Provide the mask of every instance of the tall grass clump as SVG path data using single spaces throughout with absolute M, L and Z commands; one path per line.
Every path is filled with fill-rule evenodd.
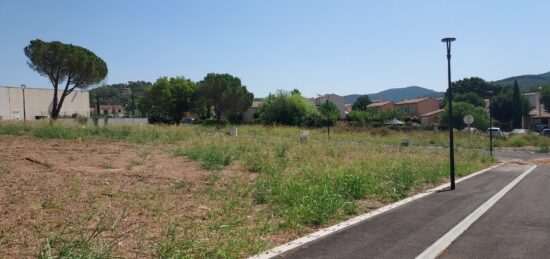
M 189 236 L 185 238 L 177 234 L 185 231 L 181 227 L 174 223 L 169 223 L 164 229 L 162 235 L 162 242 L 154 244 L 155 254 L 156 258 L 187 258 L 191 254 L 196 253 L 199 249 L 199 245 L 196 240 Z
M 34 137 L 38 138 L 47 139 L 66 139 L 87 138 L 89 135 L 89 131 L 81 130 L 76 127 L 66 126 L 61 125 L 53 123 L 51 124 L 42 123 L 32 129 L 32 133 Z
M 548 153 L 550 152 L 550 148 L 548 144 L 549 143 L 543 143 L 538 147 L 540 148 L 536 151 L 539 153 Z
M 229 146 L 211 143 L 205 146 L 198 145 L 191 148 L 184 152 L 185 155 L 190 158 L 196 160 L 200 162 L 202 168 L 209 170 L 220 170 L 227 166 L 231 164 L 234 154 Z
M 111 218 L 101 214 L 98 221 L 93 228 L 89 228 L 89 222 L 83 224 L 78 226 L 66 226 L 59 232 L 51 233 L 40 246 L 36 257 L 41 259 L 60 258 L 89 258 L 102 259 L 113 258 L 118 242 L 126 238 L 129 233 L 119 233 L 119 229 L 122 218 L 126 216 L 125 212 L 115 218 Z
M 24 124 L 20 123 L 4 122 L 0 122 L 0 134 L 7 135 L 15 135 L 19 136 L 24 134 L 31 130 L 31 128 L 30 127 L 26 127 Z
M 312 168 L 303 168 L 300 174 L 283 176 L 282 168 L 272 164 L 272 166 L 266 166 L 271 169 L 262 173 L 259 180 L 255 183 L 254 196 L 255 202 L 259 204 L 267 204 L 273 207 L 278 215 L 285 218 L 284 227 L 293 227 L 301 225 L 321 225 L 326 223 L 338 215 L 342 216 L 352 214 L 356 212 L 356 205 L 353 200 L 365 198 L 369 195 L 369 187 L 372 183 L 372 177 L 368 174 L 357 174 L 353 172 L 344 172 L 334 171 L 328 174 L 318 174 L 314 172 Z
M 514 136 L 509 139 L 508 140 L 508 146 L 515 147 L 522 147 L 526 145 L 527 143 L 527 142 L 523 136 Z

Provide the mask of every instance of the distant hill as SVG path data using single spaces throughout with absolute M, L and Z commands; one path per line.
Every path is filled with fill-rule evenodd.
M 368 95 L 371 100 L 376 100 L 399 101 L 405 99 L 420 97 L 430 96 L 435 97 L 443 97 L 444 93 L 442 92 L 437 92 L 432 90 L 417 86 L 408 86 L 410 87 L 388 89 L 377 93 L 369 94 Z M 353 103 L 358 97 L 363 96 L 360 94 L 351 94 L 344 97 L 346 103 Z
M 511 77 L 496 81 L 492 82 L 497 84 L 506 85 L 513 85 L 515 80 L 517 80 L 521 91 L 527 92 L 540 86 L 545 85 L 550 85 L 550 72 L 536 75 L 524 75 Z

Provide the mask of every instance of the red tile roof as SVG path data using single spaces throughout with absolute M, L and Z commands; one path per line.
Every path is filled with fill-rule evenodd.
M 408 99 L 397 102 L 396 105 L 405 104 L 409 104 L 418 103 L 425 100 L 432 98 L 433 99 L 432 97 L 422 97 L 424 98 L 420 98 Z
M 436 110 L 420 115 L 420 117 L 425 117 L 433 115 L 436 115 L 444 112 L 444 109 L 439 109 L 437 110 Z

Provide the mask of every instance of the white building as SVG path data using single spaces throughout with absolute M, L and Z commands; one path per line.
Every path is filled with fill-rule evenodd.
M 23 89 L 20 87 L 0 87 L 0 120 L 23 120 L 26 112 L 26 120 L 33 120 L 50 117 L 52 106 L 54 91 L 53 89 L 28 88 L 24 89 L 25 105 L 23 108 Z M 79 91 L 75 90 L 65 98 L 59 117 L 69 117 L 75 114 L 88 117 L 90 108 L 89 99 L 89 93 L 86 91 Z M 62 91 L 58 91 L 59 99 Z

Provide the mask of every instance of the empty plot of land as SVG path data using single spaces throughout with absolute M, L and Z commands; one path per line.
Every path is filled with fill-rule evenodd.
M 241 127 L 238 136 L 229 136 L 213 129 L 199 126 L 181 127 L 118 127 L 84 128 L 58 125 L 38 124 L 0 124 L 0 214 L 0 249 L 4 257 L 12 258 L 42 255 L 58 255 L 98 257 L 159 257 L 226 258 L 246 257 L 284 243 L 323 227 L 371 210 L 440 184 L 448 178 L 447 151 L 417 147 L 401 148 L 385 144 L 401 139 L 401 133 L 391 131 L 385 132 L 334 133 L 328 140 L 323 130 L 311 130 L 311 141 L 299 142 L 297 128 L 249 126 Z M 486 155 L 474 150 L 457 151 L 457 175 L 465 175 L 495 163 Z M 354 143 L 343 143 L 347 139 Z
M 53 247 L 55 242 L 85 240 L 92 242 L 93 229 L 97 228 L 104 247 L 98 250 L 105 249 L 114 244 L 120 254 L 142 256 L 155 249 L 147 248 L 159 242 L 165 226 L 174 222 L 190 222 L 199 224 L 211 206 L 215 206 L 201 190 L 212 184 L 211 175 L 196 164 L 173 156 L 158 146 L 152 145 L 131 144 L 122 142 L 87 142 L 64 140 L 38 140 L 27 137 L 16 137 L 2 135 L 0 143 L 1 178 L 0 190 L 0 249 L 5 257 L 31 256 L 37 254 L 41 248 Z M 220 181 L 231 181 L 231 173 L 227 172 Z

